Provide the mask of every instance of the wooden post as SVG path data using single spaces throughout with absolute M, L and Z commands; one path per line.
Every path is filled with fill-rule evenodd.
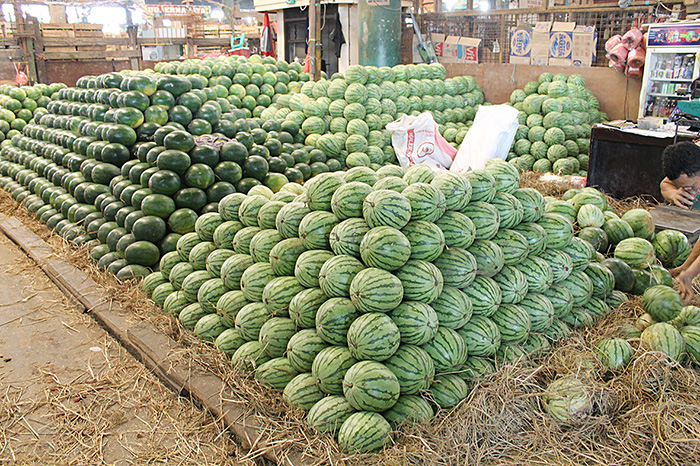
M 26 49 L 26 56 L 28 76 L 31 84 L 33 84 L 38 82 L 37 68 L 35 58 L 34 37 L 26 37 L 24 38 Z
M 29 57 L 28 60 L 34 60 L 36 68 L 38 82 L 49 84 L 46 63 L 44 56 L 44 50 L 43 39 L 40 25 L 38 21 L 34 19 L 33 23 L 34 39 L 34 53 L 33 57 Z
M 195 50 L 194 39 L 191 35 L 186 38 L 186 57 L 189 59 L 195 58 Z
M 318 39 L 320 38 L 320 25 L 319 10 L 315 0 L 309 0 L 309 39 L 308 43 L 309 51 L 309 56 L 311 60 L 310 73 L 310 77 L 312 81 L 317 81 L 320 77 L 320 50 L 317 46 Z

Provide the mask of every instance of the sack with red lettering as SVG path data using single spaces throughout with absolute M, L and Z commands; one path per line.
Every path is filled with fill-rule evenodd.
M 392 133 L 392 145 L 400 165 L 406 167 L 420 163 L 425 164 L 437 171 L 449 169 L 456 154 L 457 150 L 446 141 L 439 132 L 438 127 L 429 111 L 416 116 L 403 115 L 399 120 L 386 125 L 386 129 Z

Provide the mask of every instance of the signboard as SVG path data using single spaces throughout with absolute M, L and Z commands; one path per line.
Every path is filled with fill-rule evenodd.
M 162 4 L 160 5 L 147 5 L 146 7 L 148 12 L 152 14 L 160 14 L 164 16 L 180 16 L 199 15 L 207 17 L 211 14 L 211 6 L 202 6 L 194 5 L 190 6 L 174 5 Z
M 647 44 L 648 47 L 659 46 L 696 46 L 700 45 L 700 23 L 676 23 L 678 24 L 657 25 L 650 26 Z

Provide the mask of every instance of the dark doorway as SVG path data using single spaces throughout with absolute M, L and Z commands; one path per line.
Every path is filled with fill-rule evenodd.
M 306 41 L 308 37 L 307 31 L 308 25 L 308 8 L 289 8 L 284 10 L 285 34 L 286 47 L 285 54 L 285 59 L 290 62 L 297 58 L 302 61 L 306 58 Z M 322 51 L 321 55 L 322 59 L 321 67 L 327 74 L 329 78 L 338 71 L 338 59 L 335 55 L 335 44 L 330 40 L 330 35 L 335 27 L 337 9 L 337 5 L 333 4 L 323 4 L 321 7 L 321 43 Z

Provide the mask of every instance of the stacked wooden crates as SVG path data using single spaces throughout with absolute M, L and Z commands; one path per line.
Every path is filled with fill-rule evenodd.
M 77 24 L 42 24 L 41 27 L 42 36 L 45 44 L 44 49 L 48 52 L 63 52 L 86 51 L 106 51 L 106 44 L 99 45 L 100 39 L 104 38 L 101 24 L 75 23 Z M 74 45 L 62 44 L 61 46 L 51 45 L 51 39 L 70 39 L 72 38 L 86 38 L 95 39 L 95 45 Z

